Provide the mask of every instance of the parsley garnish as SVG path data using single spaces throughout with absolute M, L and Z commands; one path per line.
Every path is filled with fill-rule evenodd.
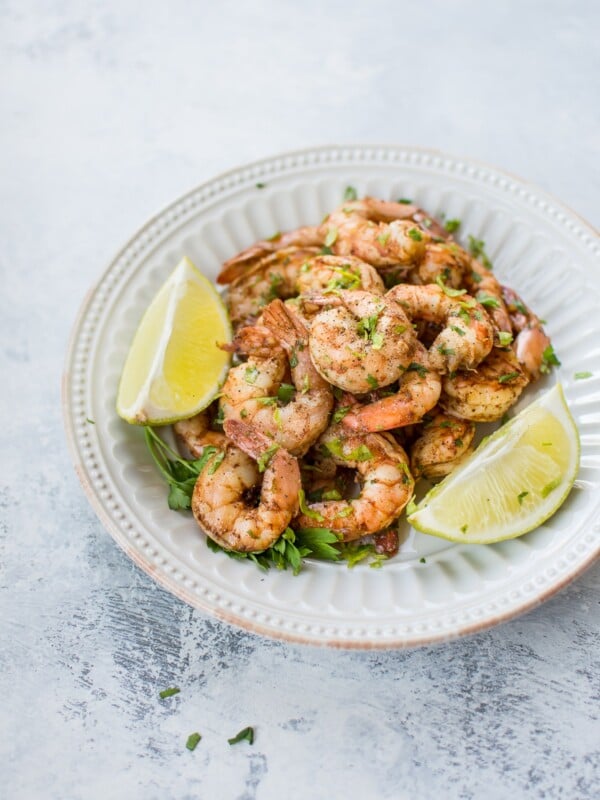
M 90 424 L 95 425 L 95 421 L 91 419 L 86 417 L 86 422 Z
M 468 529 L 468 525 L 466 524 L 464 524 L 460 529 L 461 533 L 465 534 L 466 533 Z
M 346 188 L 344 192 L 344 201 L 353 201 L 357 200 L 357 192 L 354 187 L 349 185 Z
M 325 255 L 329 255 L 333 254 L 333 251 L 331 247 L 327 245 L 325 245 L 320 249 L 320 254 Z
M 542 364 L 540 367 L 540 372 L 545 373 L 549 373 L 551 366 L 560 366 L 561 363 L 556 354 L 551 344 L 549 344 L 543 352 L 542 357 Z
M 593 373 L 588 371 L 583 371 L 585 372 L 576 372 L 574 375 L 574 379 L 577 380 L 584 380 L 593 377 Z
M 455 355 L 455 350 L 452 348 L 447 348 L 442 345 L 440 345 L 436 347 L 438 351 L 441 355 L 446 356 Z
M 286 404 L 291 401 L 295 394 L 295 388 L 292 384 L 282 383 L 279 388 L 277 392 L 277 398 L 281 403 Z
M 502 331 L 498 331 L 498 337 L 499 343 L 501 347 L 506 347 L 510 345 L 513 341 L 513 337 L 512 333 Z
M 377 240 L 380 245 L 384 246 L 386 245 L 388 241 L 390 236 L 390 232 L 386 231 L 378 236 Z
M 369 387 L 373 390 L 377 389 L 379 385 L 378 381 L 375 377 L 370 374 L 368 374 L 366 379 L 369 386 Z
M 421 378 L 425 377 L 429 373 L 428 369 L 424 366 L 415 362 L 411 362 L 405 371 L 416 371 Z
M 181 692 L 178 687 L 172 687 L 166 689 L 159 692 L 159 698 L 164 699 L 173 696 Z
M 461 219 L 450 219 L 445 222 L 444 226 L 446 231 L 453 233 L 457 231 L 461 224 Z
M 348 461 L 356 461 L 360 462 L 372 459 L 373 455 L 372 453 L 366 445 L 362 444 L 347 453 L 344 452 L 342 440 L 337 438 L 325 442 L 325 448 L 333 455 Z
M 467 294 L 466 290 L 459 290 L 451 288 L 446 286 L 444 276 L 441 274 L 436 277 L 436 283 L 443 291 L 445 295 L 452 298 L 461 296 Z
M 256 366 L 252 365 L 252 366 L 246 368 L 244 376 L 245 382 L 251 385 L 255 384 L 259 374 L 259 371 Z
M 275 443 L 269 447 L 261 454 L 257 460 L 257 464 L 259 472 L 264 472 L 274 454 L 279 448 L 279 444 Z
M 266 184 L 262 182 L 257 182 L 255 185 L 257 189 L 264 189 L 266 186 Z
M 529 491 L 524 491 L 519 494 L 518 494 L 517 498 L 520 506 L 521 505 L 522 505 L 524 498 L 529 495 Z
M 252 727 L 246 727 L 233 737 L 228 739 L 228 743 L 231 745 L 238 743 L 242 741 L 248 741 L 249 745 L 253 744 L 254 738 L 254 731 Z
M 367 559 L 371 559 L 369 565 L 372 568 L 381 568 L 383 561 L 387 560 L 386 556 L 377 552 L 375 545 L 370 543 L 366 544 L 360 544 L 353 541 L 348 543 L 341 543 L 338 545 L 340 553 L 342 559 L 346 561 L 348 568 L 352 568 L 357 564 Z
M 411 228 L 408 232 L 408 236 L 414 241 L 418 241 L 418 242 L 422 241 L 423 237 L 421 232 L 416 228 Z
M 333 422 L 338 423 L 351 411 L 351 406 L 343 406 L 345 407 L 340 407 L 334 412 L 333 417 Z
M 306 499 L 304 490 L 301 488 L 298 493 L 299 502 L 299 506 L 300 510 L 304 515 L 316 520 L 318 522 L 323 522 L 325 518 L 318 512 L 314 510 L 309 508 L 306 504 Z
M 486 269 L 492 270 L 493 266 L 485 251 L 485 243 L 482 239 L 478 239 L 469 234 L 468 239 L 468 244 L 469 252 L 476 258 L 480 260 Z
M 195 732 L 195 733 L 190 734 L 187 740 L 186 744 L 186 748 L 191 751 L 194 751 L 200 741 L 202 737 L 199 733 Z
M 519 377 L 521 373 L 519 372 L 511 372 L 502 375 L 498 377 L 498 382 L 502 384 L 509 382 L 514 379 Z
M 458 334 L 461 337 L 466 335 L 466 333 L 463 329 L 453 325 L 450 325 L 451 330 Z
M 202 455 L 199 459 L 193 460 L 183 459 L 165 443 L 151 427 L 145 427 L 144 432 L 146 444 L 152 458 L 163 477 L 169 485 L 168 504 L 172 510 L 183 510 L 191 508 L 191 499 L 195 484 L 199 475 L 207 464 L 216 456 L 217 463 L 215 467 L 211 466 L 211 474 L 216 470 L 223 459 L 224 451 L 219 452 L 215 446 L 205 446 Z
M 400 198 L 396 201 L 400 204 L 410 205 L 413 202 L 412 199 L 406 198 Z
M 426 561 L 425 557 L 421 557 L 419 560 L 419 563 L 421 563 L 425 564 L 426 562 Z
M 478 292 L 476 296 L 477 301 L 482 305 L 489 308 L 499 308 L 500 304 L 499 300 L 495 297 L 487 293 L 483 292 Z

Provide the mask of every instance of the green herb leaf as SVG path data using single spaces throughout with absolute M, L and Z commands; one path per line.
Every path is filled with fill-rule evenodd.
M 377 239 L 378 243 L 384 246 L 386 245 L 388 241 L 390 236 L 390 232 L 386 231 L 378 236 Z
M 413 199 L 405 198 L 399 198 L 397 201 L 398 203 L 407 205 L 411 205 L 413 201 L 411 200 Z
M 172 687 L 166 689 L 159 692 L 159 698 L 164 699 L 173 696 L 181 692 L 178 687 Z
M 460 529 L 461 533 L 466 534 L 468 529 L 468 525 L 466 524 L 464 524 Z
M 345 407 L 340 407 L 334 412 L 333 417 L 333 422 L 338 423 L 351 411 L 351 406 L 343 406 Z
M 512 343 L 513 339 L 513 335 L 509 332 L 499 331 L 498 336 L 499 343 L 501 347 L 507 347 Z
M 379 384 L 378 380 L 375 377 L 370 374 L 368 374 L 366 379 L 369 386 L 372 390 L 374 390 L 378 388 Z
M 259 371 L 257 367 L 252 365 L 247 367 L 245 371 L 244 376 L 245 382 L 250 385 L 254 385 L 259 375 Z
M 321 500 L 325 501 L 332 501 L 341 500 L 342 496 L 338 490 L 334 489 L 322 492 Z
M 412 228 L 408 230 L 408 235 L 412 240 L 417 241 L 422 241 L 423 237 L 421 232 L 416 228 Z
M 331 545 L 340 543 L 338 535 L 328 528 L 316 527 L 309 528 L 301 528 L 296 531 L 296 540 L 309 550 L 311 555 L 318 559 L 334 561 L 340 560 L 340 551 Z
M 194 751 L 200 741 L 202 737 L 199 733 L 195 732 L 195 733 L 190 734 L 187 740 L 186 744 L 186 748 L 191 751 Z
M 446 230 L 450 233 L 456 232 L 459 228 L 461 224 L 461 219 L 450 219 L 445 222 L 444 226 Z
M 458 335 L 462 337 L 466 335 L 466 332 L 461 328 L 454 325 L 450 325 L 451 330 L 458 334 Z
M 549 373 L 551 366 L 560 366 L 561 363 L 556 354 L 552 345 L 550 343 L 543 352 L 542 357 L 542 364 L 540 368 L 540 372 L 545 373 Z
M 420 364 L 415 362 L 411 362 L 405 371 L 416 371 L 421 378 L 425 377 L 429 371 L 426 367 Z
M 332 255 L 333 251 L 331 247 L 327 245 L 325 245 L 320 249 L 320 254 L 325 255 Z
M 426 561 L 425 557 L 421 557 L 419 560 L 419 563 L 421 563 L 425 564 L 426 562 Z
M 576 372 L 574 375 L 574 379 L 577 380 L 584 380 L 593 377 L 593 373 L 588 371 L 583 371 L 585 372 Z
M 233 737 L 228 739 L 228 743 L 232 745 L 246 740 L 249 744 L 253 744 L 254 740 L 254 731 L 252 727 L 246 727 Z
M 357 190 L 352 186 L 350 185 L 345 188 L 344 194 L 344 201 L 353 201 L 357 200 Z
M 502 384 L 507 383 L 514 379 L 519 377 L 521 373 L 519 372 L 511 372 L 502 375 L 498 378 L 498 382 Z
M 521 505 L 522 505 L 524 498 L 529 495 L 529 491 L 524 491 L 520 493 L 519 493 L 517 497 L 520 506 Z
M 485 251 L 485 243 L 482 239 L 478 239 L 469 234 L 468 239 L 468 244 L 469 252 L 476 258 L 480 260 L 486 269 L 492 270 L 493 266 Z
M 86 422 L 90 424 L 95 425 L 95 421 L 91 419 L 86 417 Z
M 322 514 L 321 514 L 315 510 L 309 508 L 306 503 L 305 491 L 301 488 L 298 493 L 299 501 L 299 506 L 300 510 L 304 515 L 316 520 L 317 522 L 321 522 L 325 519 Z
M 255 185 L 257 189 L 264 189 L 266 186 L 266 184 L 262 182 L 257 182 Z
M 261 454 L 257 460 L 258 469 L 260 473 L 264 472 L 273 456 L 279 448 L 279 444 L 275 443 L 269 447 Z
M 500 303 L 498 299 L 487 293 L 483 292 L 478 292 L 476 296 L 477 301 L 482 305 L 487 308 L 500 308 Z
M 282 383 L 279 388 L 277 392 L 277 398 L 281 403 L 286 404 L 291 401 L 295 394 L 295 386 L 291 384 L 286 383 Z
M 444 277 L 441 274 L 436 277 L 436 283 L 443 291 L 445 295 L 452 298 L 462 296 L 466 294 L 466 290 L 460 289 L 461 290 L 456 289 L 446 286 Z

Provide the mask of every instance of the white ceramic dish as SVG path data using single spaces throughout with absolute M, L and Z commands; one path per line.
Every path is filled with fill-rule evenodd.
M 493 168 L 431 151 L 397 147 L 335 146 L 287 154 L 239 168 L 198 187 L 150 220 L 123 248 L 85 300 L 71 338 L 64 380 L 65 425 L 76 470 L 98 516 L 116 541 L 141 568 L 184 601 L 229 622 L 266 635 L 313 644 L 363 648 L 412 646 L 440 641 L 488 627 L 539 604 L 579 574 L 600 553 L 600 245 L 596 233 L 576 215 L 539 190 Z M 409 197 L 432 213 L 441 212 L 462 219 L 461 233 L 483 237 L 499 278 L 519 291 L 543 319 L 563 365 L 545 383 L 560 379 L 581 434 L 581 470 L 576 486 L 562 509 L 543 526 L 521 538 L 489 546 L 460 546 L 409 531 L 398 556 L 379 570 L 311 561 L 299 576 L 275 570 L 263 574 L 254 565 L 211 552 L 192 517 L 168 510 L 164 483 L 147 456 L 141 431 L 119 420 L 114 409 L 118 379 L 132 335 L 146 306 L 184 253 L 210 276 L 215 276 L 222 261 L 259 238 L 319 220 L 341 202 L 345 186 L 383 198 Z M 545 386 L 536 384 L 525 393 L 524 404 Z M 591 379 L 574 381 L 574 372 L 592 371 Z

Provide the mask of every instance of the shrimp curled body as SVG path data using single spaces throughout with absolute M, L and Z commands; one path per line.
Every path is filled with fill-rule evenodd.
M 302 513 L 293 521 L 293 527 L 298 528 L 323 525 L 338 533 L 343 541 L 349 541 L 375 533 L 390 525 L 400 515 L 413 493 L 414 482 L 408 467 L 408 458 L 402 447 L 386 435 L 376 434 L 354 434 L 339 425 L 332 425 L 319 440 L 319 445 L 328 452 L 337 465 L 355 470 L 362 488 L 357 498 L 345 500 L 328 500 L 311 503 L 308 507 L 309 513 Z
M 262 483 L 259 469 L 255 460 L 271 445 L 270 440 L 243 423 L 232 421 L 224 425 L 227 435 L 237 443 L 229 442 L 225 445 L 223 458 L 216 470 L 204 469 L 199 476 L 192 495 L 192 511 L 198 523 L 213 540 L 226 549 L 241 552 L 261 552 L 273 544 L 287 528 L 297 511 L 300 483 L 300 472 L 297 460 L 282 448 L 275 452 L 265 469 Z M 253 502 L 259 492 L 258 503 Z

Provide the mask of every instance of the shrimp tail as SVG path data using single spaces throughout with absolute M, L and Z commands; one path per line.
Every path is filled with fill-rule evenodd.
M 239 449 L 255 460 L 259 459 L 269 448 L 273 446 L 273 441 L 250 424 L 234 419 L 226 419 L 223 426 L 226 435 Z
M 289 352 L 297 345 L 299 341 L 306 341 L 308 337 L 308 330 L 304 322 L 279 299 L 275 299 L 263 310 L 263 322 L 270 330 L 272 334 L 276 337 L 276 343 L 281 346 Z

